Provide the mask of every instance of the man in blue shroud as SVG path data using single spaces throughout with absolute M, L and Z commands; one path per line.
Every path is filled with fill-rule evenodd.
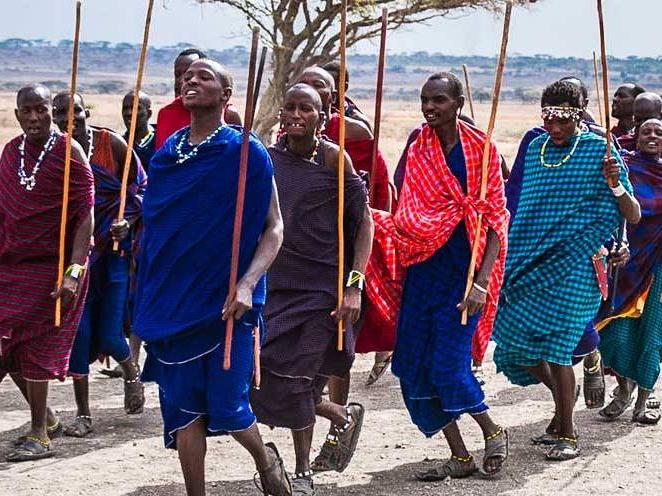
M 236 294 L 228 295 L 229 278 L 242 131 L 225 124 L 222 113 L 232 92 L 230 75 L 216 62 L 206 59 L 194 61 L 185 73 L 182 88 L 183 105 L 191 112 L 191 125 L 172 135 L 153 157 L 150 167 L 150 186 L 144 199 L 144 219 L 145 227 L 136 294 L 134 330 L 146 343 L 147 356 L 142 380 L 158 382 L 166 447 L 178 450 L 188 496 L 205 495 L 204 461 L 207 436 L 230 434 L 254 457 L 264 493 L 276 496 L 291 495 L 291 485 L 275 446 L 263 444 L 249 400 L 253 365 L 253 330 L 262 323 L 261 313 L 266 297 L 265 273 L 275 258 L 282 242 L 282 221 L 269 153 L 257 140 L 251 137 Z M 231 357 L 233 366 L 227 372 L 223 367 L 226 319 L 236 319 Z

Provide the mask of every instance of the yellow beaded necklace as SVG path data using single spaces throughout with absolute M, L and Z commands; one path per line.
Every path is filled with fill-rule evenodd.
M 574 154 L 577 148 L 580 141 L 580 135 L 578 132 L 575 136 L 575 142 L 570 152 L 559 162 L 554 164 L 550 164 L 546 163 L 544 158 L 547 148 L 547 146 L 551 138 L 551 135 L 547 138 L 541 149 L 540 156 L 540 161 L 542 166 L 549 168 L 557 168 L 563 165 L 569 161 Z

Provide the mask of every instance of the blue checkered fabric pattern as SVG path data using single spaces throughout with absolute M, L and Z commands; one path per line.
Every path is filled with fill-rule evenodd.
M 642 314 L 639 318 L 618 318 L 608 324 L 601 332 L 601 338 L 600 351 L 603 357 L 605 366 L 611 369 L 619 375 L 631 379 L 641 388 L 651 390 L 655 387 L 660 371 L 660 352 L 662 348 L 662 264 L 658 264 L 654 270 L 653 280 Z
M 606 139 L 585 131 L 572 139 L 567 146 L 559 147 L 549 141 L 544 158 L 545 164 L 559 164 L 570 154 L 577 140 L 577 147 L 568 161 L 557 167 L 543 167 L 541 152 L 549 137 L 547 133 L 535 139 L 529 147 L 525 160 L 522 189 L 518 210 L 510 230 L 505 279 L 493 337 L 497 345 L 494 356 L 499 371 L 504 372 L 513 384 L 527 385 L 539 382 L 522 367 L 531 366 L 543 361 L 563 365 L 571 365 L 573 352 L 580 340 L 588 322 L 596 316 L 601 299 L 591 259 L 606 239 L 616 231 L 621 218 L 616 201 L 603 176 L 602 165 L 606 149 Z M 632 191 L 626 168 L 614 148 L 611 154 L 622 162 L 621 182 L 628 191 Z

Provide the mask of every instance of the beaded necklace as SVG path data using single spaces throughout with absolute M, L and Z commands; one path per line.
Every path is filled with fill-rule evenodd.
M 87 131 L 88 141 L 88 151 L 86 155 L 88 162 L 90 162 L 92 156 L 94 151 L 94 145 L 93 132 L 91 127 L 88 127 Z
M 175 149 L 177 156 L 176 164 L 182 164 L 188 160 L 197 156 L 199 149 L 213 140 L 219 133 L 225 124 L 221 124 L 201 142 L 196 145 L 191 145 L 190 141 L 190 127 L 184 132 L 175 147 Z M 190 151 L 186 153 L 182 151 L 184 144 L 187 143 L 192 147 Z
M 315 163 L 319 152 L 320 145 L 320 141 L 318 137 L 314 137 L 314 145 L 309 157 L 304 156 L 306 155 L 301 155 L 301 157 Z M 287 135 L 284 135 L 284 146 L 287 151 L 295 155 L 298 155 L 290 149 L 288 144 Z
M 551 138 L 551 135 L 547 137 L 547 138 L 541 149 L 540 156 L 540 161 L 542 166 L 549 168 L 556 168 L 561 166 L 568 162 L 574 154 L 577 148 L 580 141 L 580 135 L 576 135 L 575 142 L 570 152 L 566 155 L 563 158 L 560 162 L 554 164 L 550 164 L 546 163 L 544 158 L 547 148 L 547 146 Z
M 58 135 L 52 130 L 51 131 L 49 137 L 33 167 L 32 172 L 28 177 L 25 167 L 25 151 L 26 135 L 24 134 L 21 144 L 19 145 L 20 159 L 20 163 L 18 171 L 19 183 L 28 191 L 32 191 L 36 185 L 36 177 L 43 162 L 47 155 L 52 149 L 57 139 Z

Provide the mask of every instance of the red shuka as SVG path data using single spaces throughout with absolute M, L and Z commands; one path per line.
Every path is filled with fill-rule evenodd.
M 397 322 L 406 268 L 429 258 L 446 243 L 459 223 L 464 220 L 470 244 L 474 242 L 478 213 L 484 214 L 476 268 L 480 267 L 486 244 L 488 227 L 496 232 L 500 242 L 499 257 L 493 268 L 488 287 L 488 299 L 477 328 L 473 344 L 472 356 L 483 356 L 489 342 L 496 313 L 499 292 L 503 279 L 507 246 L 508 214 L 501 171 L 501 161 L 495 146 L 491 146 L 486 200 L 480 200 L 482 158 L 486 135 L 474 127 L 460 121 L 458 125 L 460 138 L 466 160 L 468 193 L 466 197 L 461 186 L 448 167 L 437 134 L 426 124 L 420 135 L 412 145 L 408 154 L 405 180 L 397 211 L 394 215 L 378 211 L 372 212 L 375 223 L 375 237 L 367 271 L 367 291 L 370 299 L 384 318 L 394 326 Z

